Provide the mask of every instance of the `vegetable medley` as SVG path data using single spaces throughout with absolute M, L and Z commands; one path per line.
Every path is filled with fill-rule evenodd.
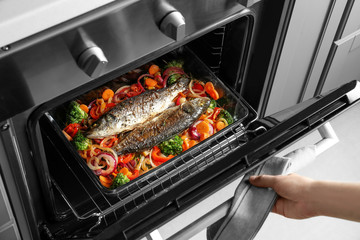
M 66 126 L 63 130 L 64 135 L 71 141 L 78 151 L 80 155 L 86 162 L 88 166 L 99 178 L 101 184 L 107 188 L 114 189 L 132 180 L 187 150 L 202 141 L 208 138 L 228 125 L 233 123 L 233 118 L 230 113 L 221 106 L 218 101 L 221 97 L 212 82 L 205 82 L 195 79 L 191 79 L 188 90 L 180 93 L 174 100 L 175 105 L 179 105 L 193 98 L 202 97 L 211 97 L 211 103 L 205 114 L 204 114 L 191 126 L 186 130 L 179 134 L 159 144 L 148 151 L 137 153 L 131 153 L 117 156 L 119 155 L 111 148 L 121 141 L 121 135 L 116 135 L 99 139 L 90 139 L 85 137 L 84 133 L 89 126 L 105 113 L 124 100 L 135 96 L 149 90 L 164 88 L 174 83 L 184 75 L 187 76 L 183 69 L 183 62 L 174 60 L 166 64 L 162 69 L 157 65 L 153 64 L 148 67 L 146 73 L 139 76 L 136 82 L 130 85 L 125 85 L 119 88 L 115 91 L 109 88 L 103 90 L 102 96 L 93 100 L 90 104 L 86 105 L 79 101 L 72 101 L 69 105 L 66 117 Z

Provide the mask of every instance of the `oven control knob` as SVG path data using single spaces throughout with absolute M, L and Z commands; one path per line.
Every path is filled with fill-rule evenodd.
M 87 48 L 86 50 L 82 52 L 78 59 L 78 64 L 81 69 L 87 74 L 91 77 L 94 78 L 100 76 L 100 75 L 105 68 L 108 62 L 108 61 L 100 47 L 95 46 L 93 47 Z
M 172 11 L 165 16 L 160 23 L 160 29 L 164 34 L 173 39 L 177 41 L 183 39 L 185 36 L 185 20 L 183 16 L 180 12 L 176 11 Z

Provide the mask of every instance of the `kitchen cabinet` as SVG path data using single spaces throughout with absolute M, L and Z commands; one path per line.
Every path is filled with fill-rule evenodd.
M 331 46 L 331 51 L 328 56 L 327 63 L 323 71 L 321 80 L 322 80 L 317 90 L 320 94 L 326 92 L 348 81 L 355 79 L 360 79 L 359 61 L 360 59 L 360 1 L 348 1 L 347 11 L 343 14 L 343 26 L 339 26 L 338 33 Z
M 292 14 L 285 39 L 283 45 L 266 110 L 265 116 L 285 108 L 308 99 L 316 95 L 326 92 L 352 80 L 360 78 L 360 71 L 357 64 L 360 60 L 360 2 L 351 0 L 325 0 L 317 1 L 304 0 L 295 2 Z

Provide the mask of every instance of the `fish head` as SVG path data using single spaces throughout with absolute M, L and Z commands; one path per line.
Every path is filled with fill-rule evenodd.
M 199 97 L 201 98 L 196 98 L 189 101 L 184 102 L 181 106 L 183 110 L 184 111 L 190 114 L 204 113 L 210 105 L 211 100 L 209 99 L 211 98 L 203 97 Z
M 114 133 L 112 129 L 113 128 L 113 124 L 115 124 L 115 116 L 114 116 L 111 114 L 106 114 L 101 117 L 91 125 L 89 129 L 87 130 L 85 134 L 87 138 L 97 139 L 114 135 Z
M 172 87 L 173 85 L 173 88 L 180 89 L 187 89 L 190 82 L 190 79 L 186 77 L 182 77 L 174 84 L 170 86 Z

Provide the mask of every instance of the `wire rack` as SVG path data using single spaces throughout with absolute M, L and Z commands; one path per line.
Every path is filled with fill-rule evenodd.
M 47 140 L 45 146 L 47 158 L 56 161 L 57 165 L 53 166 L 49 163 L 51 181 L 53 186 L 54 196 L 54 200 L 61 198 L 67 207 L 63 207 L 64 210 L 55 209 L 58 215 L 63 215 L 62 219 L 68 219 L 70 215 L 75 217 L 76 221 L 84 221 L 89 220 L 90 224 L 87 224 L 84 231 L 95 234 L 133 211 L 140 208 L 183 181 L 197 174 L 222 159 L 245 143 L 244 136 L 244 127 L 241 123 L 231 125 L 212 138 L 174 158 L 151 171 L 141 176 L 137 179 L 123 186 L 122 189 L 113 195 L 106 194 L 96 187 L 90 180 L 86 174 L 82 174 L 82 166 L 68 157 L 66 151 L 62 151 L 59 143 L 54 141 L 51 133 L 44 131 L 43 132 Z M 59 174 L 59 166 L 62 166 L 61 172 L 66 171 L 66 178 Z M 71 186 L 67 180 L 63 179 L 71 179 Z M 71 232 L 71 230 L 66 230 L 66 232 Z

